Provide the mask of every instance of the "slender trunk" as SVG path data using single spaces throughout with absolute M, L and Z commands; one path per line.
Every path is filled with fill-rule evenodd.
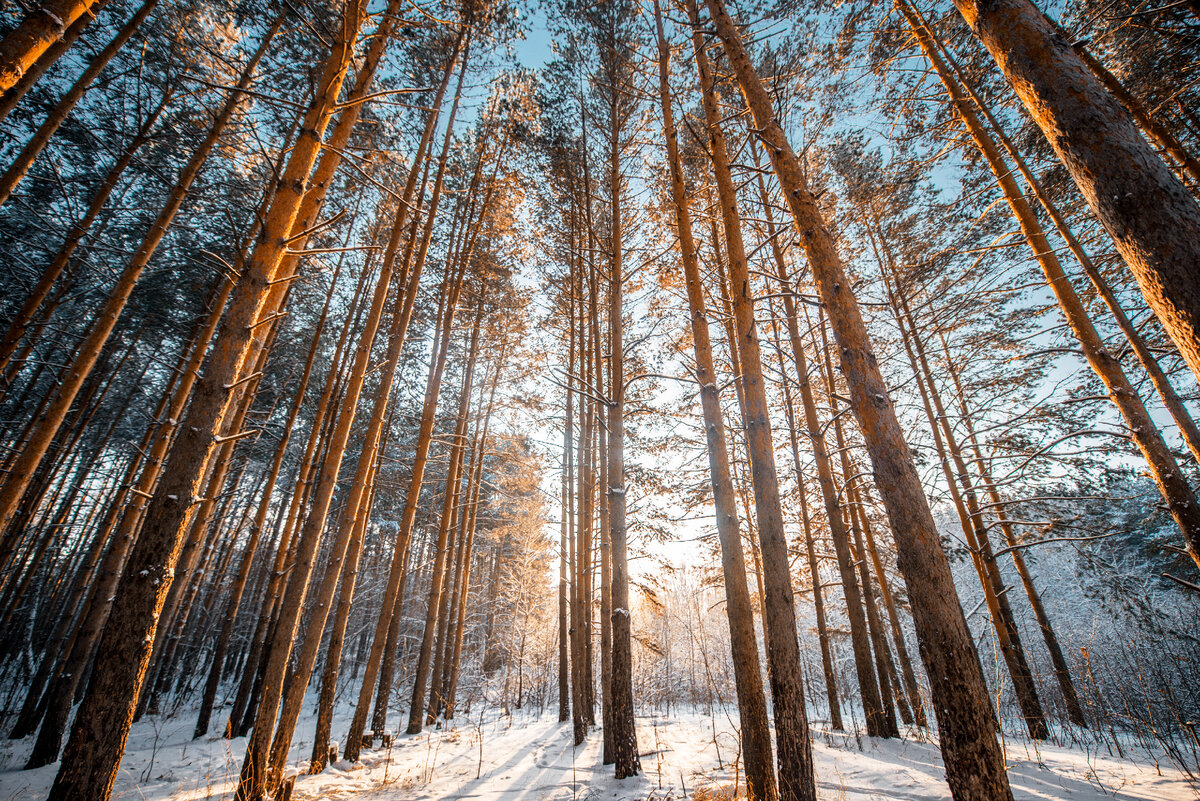
M 328 765 L 333 709 L 346 632 L 353 599 L 364 537 L 369 520 L 369 515 L 360 513 L 354 523 L 357 529 L 351 539 L 348 553 L 341 574 L 336 612 L 326 651 L 326 662 L 322 673 L 312 753 L 307 773 L 320 774 Z M 365 503 L 368 509 L 373 495 L 373 485 L 382 453 L 382 448 L 377 455 L 364 454 L 359 458 L 370 458 L 373 464 L 367 480 L 368 488 Z M 311 628 L 309 636 L 319 636 L 319 632 Z M 299 693 L 301 688 L 297 685 L 291 691 Z
M 296 388 L 293 403 L 277 444 L 274 457 L 265 479 L 262 492 L 236 577 L 231 588 L 223 624 L 215 643 L 193 738 L 198 738 L 207 733 L 225 659 L 240 605 L 270 508 L 275 486 L 278 480 L 288 448 L 291 434 L 301 410 L 333 296 L 335 292 L 343 263 L 339 261 L 332 278 L 322 311 L 317 323 L 301 377 Z
M 442 289 L 444 304 L 428 376 L 411 477 L 403 516 L 398 527 L 397 542 L 356 709 L 347 738 L 345 759 L 357 762 L 361 748 L 361 740 L 376 679 L 380 680 L 380 697 L 377 701 L 376 714 L 381 718 L 386 715 L 386 697 L 390 688 L 395 652 L 386 647 L 398 618 L 407 568 L 407 558 L 437 410 L 440 384 L 446 361 L 454 316 L 466 266 L 471 257 L 494 186 L 494 172 L 481 205 L 479 222 L 469 233 L 455 259 L 447 262 Z M 465 53 L 454 103 L 452 107 L 431 205 L 430 217 L 417 256 L 417 270 L 424 261 L 432 234 L 432 222 L 437 206 L 444 169 L 467 61 Z M 410 711 L 409 729 L 413 726 L 415 716 L 419 732 L 421 708 L 415 705 Z M 498 164 L 508 143 L 506 136 L 496 150 L 495 156 Z M 426 664 L 426 676 L 414 685 L 414 699 L 418 684 L 428 679 Z M 477 189 L 478 170 L 472 181 L 472 189 Z M 450 275 L 456 261 L 457 274 Z M 479 153 L 480 165 L 485 154 Z
M 594 465 L 596 454 L 596 404 L 595 398 L 580 396 L 581 421 L 578 450 L 577 504 L 572 507 L 578 558 L 576 563 L 580 590 L 581 627 L 580 632 L 582 665 L 581 682 L 582 717 L 588 726 L 596 725 L 593 634 L 594 587 L 593 542 L 596 483 Z M 577 334 L 585 384 L 594 391 L 600 384 L 594 344 L 591 340 L 581 313 Z M 581 303 L 582 281 L 577 296 Z
M 580 580 L 582 555 L 577 534 L 576 504 L 583 505 L 583 499 L 575 497 L 577 486 L 574 480 L 575 393 L 569 383 L 566 395 L 564 412 L 563 491 L 564 534 L 567 539 L 570 565 L 570 625 L 569 629 L 572 696 L 573 745 L 579 746 L 586 738 L 587 724 L 585 713 L 584 649 L 581 635 L 583 630 L 583 594 Z M 586 373 L 577 367 L 587 362 L 580 345 L 577 355 L 575 312 L 577 288 L 576 274 L 579 259 L 574 258 L 566 288 L 567 319 L 566 323 L 568 372 L 586 382 Z
M 243 735 L 253 718 L 248 712 L 261 666 L 263 652 L 270 629 L 274 610 L 278 602 L 287 573 L 285 568 L 291 552 L 291 546 L 300 511 L 304 507 L 318 462 L 317 450 L 323 436 L 326 419 L 333 416 L 331 411 L 339 378 L 343 368 L 344 352 L 350 332 L 360 322 L 359 313 L 364 309 L 370 269 L 364 269 L 361 273 L 338 339 L 320 398 L 313 413 L 313 422 L 299 467 L 297 488 L 291 494 L 286 514 L 280 517 L 282 525 L 264 596 L 265 602 L 252 635 L 243 673 L 224 734 L 227 739 Z
M 563 447 L 563 459 L 564 465 L 561 488 L 560 509 L 560 533 L 558 599 L 558 706 L 559 722 L 570 720 L 572 714 L 571 691 L 571 664 L 568 640 L 572 627 L 569 621 L 569 595 L 570 579 L 568 573 L 568 549 L 569 545 L 568 528 L 569 513 L 566 505 L 571 488 L 565 468 L 571 446 L 570 429 L 564 426 Z M 568 390 L 568 415 L 569 417 L 572 393 Z M 568 370 L 573 369 L 573 360 L 568 357 Z
M 754 301 L 736 196 L 712 77 L 694 1 L 687 4 L 693 27 L 693 44 L 707 126 L 707 143 L 716 185 L 728 260 L 727 265 L 742 389 L 745 403 L 745 443 L 751 471 L 764 590 L 763 621 L 775 724 L 780 798 L 786 801 L 817 798 L 796 625 L 794 595 L 791 579 L 761 355 L 754 315 Z
M 259 798 L 265 789 L 273 793 L 280 782 L 306 687 L 314 669 L 325 624 L 353 538 L 361 529 L 356 525 L 367 489 L 367 480 L 382 429 L 390 380 L 379 392 L 342 524 L 329 552 L 324 558 L 327 572 L 316 587 L 312 618 L 285 698 L 282 692 L 313 570 L 357 412 L 360 396 L 367 377 L 370 357 L 392 286 L 397 259 L 406 232 L 408 187 L 415 186 L 420 164 L 414 161 L 407 181 L 405 202 L 401 204 L 384 253 L 374 295 L 353 360 L 307 515 L 301 528 L 261 682 L 260 700 L 239 783 L 237 797 L 240 801 Z M 397 294 L 393 311 L 392 345 L 404 337 L 398 326 L 408 327 L 404 312 L 410 303 L 408 296 Z M 400 356 L 389 346 L 389 380 Z M 401 267 L 399 285 L 416 291 L 404 273 L 407 263 Z
M 487 438 L 495 400 L 495 394 L 508 351 L 507 343 L 502 343 L 498 354 L 486 411 L 483 416 L 482 427 L 476 438 L 475 456 L 465 529 L 467 538 L 464 548 L 464 570 L 459 590 L 456 633 L 451 660 L 446 692 L 446 719 L 454 718 L 456 692 L 461 654 L 465 631 L 466 605 L 469 593 L 473 546 L 476 529 L 484 460 L 486 455 Z
M 824 590 L 815 548 L 815 542 L 807 502 L 806 488 L 800 456 L 794 407 L 789 381 L 783 383 L 791 449 L 797 484 L 797 503 L 800 509 L 802 527 L 805 537 L 805 548 L 813 590 L 815 612 L 827 700 L 829 706 L 831 727 L 836 731 L 843 731 L 839 696 L 825 611 Z
M 615 758 L 613 751 L 613 735 L 615 728 L 612 722 L 612 663 L 609 657 L 612 651 L 612 558 L 609 493 L 598 491 L 599 563 L 600 580 L 599 605 L 600 629 L 600 669 L 602 729 L 602 764 L 612 764 Z M 606 346 L 605 338 L 601 336 L 601 317 L 603 306 L 600 299 L 601 288 L 599 270 L 595 257 L 597 242 L 591 222 L 590 199 L 585 207 L 589 223 L 588 227 L 589 321 L 592 356 L 594 389 L 603 398 L 605 383 L 603 368 Z M 606 441 L 610 411 L 607 403 L 597 402 L 595 406 L 598 426 L 597 435 L 589 445 L 597 456 L 600 465 L 597 486 L 607 488 L 609 483 L 609 465 Z M 586 177 L 588 173 L 587 159 L 585 150 L 584 172 Z M 590 181 L 585 181 L 585 188 L 590 186 Z
M 142 242 L 120 276 L 85 339 L 77 348 L 54 393 L 53 400 L 45 410 L 0 491 L 0 530 L 6 528 L 16 511 L 32 476 L 65 418 L 79 390 L 95 365 L 141 275 L 180 207 L 193 181 L 242 99 L 242 92 L 251 82 L 254 71 L 283 20 L 281 13 L 244 69 L 236 88 L 216 116 L 204 141 L 178 176 L 166 204 L 148 230 Z
M 384 660 L 388 634 L 402 594 L 401 581 L 406 569 L 408 549 L 427 457 L 434 413 L 436 409 L 436 386 L 440 381 L 439 357 L 435 351 L 426 390 L 426 401 L 422 416 L 408 497 L 400 527 L 374 637 L 361 685 L 355 713 L 344 749 L 344 759 L 357 761 L 375 684 Z M 416 163 L 425 160 L 425 154 L 434 135 L 444 94 L 454 70 L 463 41 L 460 36 L 449 58 L 436 96 L 429 114 L 410 178 L 412 183 Z M 468 54 L 464 51 L 455 96 L 450 112 L 429 215 L 431 220 L 435 214 L 451 136 L 461 94 Z M 410 315 L 418 284 L 413 282 L 423 268 L 424 253 L 429 237 L 428 226 L 422 235 L 421 250 L 410 272 L 410 289 L 406 298 L 405 313 Z M 434 409 L 429 409 L 429 384 L 434 384 Z M 414 183 L 412 189 L 406 187 L 405 204 L 413 197 Z
M 569 426 L 564 425 L 563 444 L 563 465 L 560 504 L 560 538 L 558 600 L 558 692 L 559 722 L 571 720 L 572 708 L 578 708 L 578 702 L 572 704 L 571 689 L 573 685 L 571 671 L 572 664 L 569 639 L 573 630 L 573 621 L 570 615 L 571 580 L 568 571 L 570 565 L 573 569 L 573 560 L 568 559 L 570 547 L 573 543 L 569 536 L 569 520 L 568 499 L 572 488 L 566 471 L 572 440 Z M 571 418 L 573 393 L 568 387 L 566 417 Z M 574 369 L 574 359 L 568 355 L 568 372 Z
M 995 176 L 1045 276 L 1072 331 L 1079 342 L 1086 360 L 1103 383 L 1130 431 L 1131 437 L 1146 460 L 1153 478 L 1194 559 L 1200 562 L 1200 505 L 1161 435 L 1116 358 L 1105 346 L 1049 243 L 1037 218 L 1014 178 L 994 139 L 985 129 L 935 48 L 927 29 L 903 0 L 895 0 L 907 18 L 925 53 L 948 90 L 952 102 Z M 1198 236 L 1200 232 L 1200 210 L 1193 201 L 1192 209 L 1196 214 Z
M 0 92 L 7 92 L 69 28 L 80 17 L 91 13 L 99 0 L 50 0 L 29 13 L 16 28 L 0 41 Z
M 366 9 L 356 0 L 347 3 L 343 18 L 320 77 L 317 93 L 305 114 L 300 137 L 292 151 L 255 248 L 241 274 L 202 375 L 153 498 L 149 502 L 141 532 L 131 552 L 98 649 L 90 685 L 78 713 L 50 797 L 54 801 L 87 796 L 105 801 L 110 796 L 139 691 L 148 665 L 155 629 L 194 507 L 200 477 L 216 443 L 214 435 L 248 357 L 255 326 L 274 289 L 273 282 L 312 166 L 353 54 L 354 43 Z
M 592 573 L 591 554 L 592 528 L 596 486 L 590 465 L 595 453 L 594 419 L 596 403 L 582 391 L 579 395 L 580 424 L 575 457 L 570 453 L 567 466 L 569 479 L 575 494 L 568 498 L 570 515 L 569 535 L 572 540 L 574 601 L 576 613 L 572 629 L 578 714 L 575 721 L 576 745 L 582 742 L 588 728 L 595 724 L 595 704 L 591 641 L 593 597 L 590 578 Z M 576 256 L 570 282 L 569 322 L 571 331 L 571 359 L 577 366 L 580 383 L 594 394 L 597 387 L 594 348 L 583 328 L 581 315 L 576 316 L 575 307 L 582 300 L 581 259 Z
M 857 564 L 863 603 L 866 613 L 867 627 L 874 656 L 883 717 L 882 722 L 884 736 L 893 737 L 899 736 L 887 670 L 891 657 L 880 623 L 862 538 L 862 522 L 865 518 L 865 510 L 861 507 L 856 488 L 856 479 L 836 402 L 837 390 L 832 358 L 824 328 L 824 315 L 820 317 L 821 327 L 821 353 L 819 365 L 823 362 L 826 393 L 842 475 L 842 490 L 845 497 L 846 527 L 853 536 L 851 555 L 853 562 Z
M 31 137 L 0 178 L 0 207 L 7 201 L 30 167 L 71 111 L 103 70 L 138 30 L 157 5 L 160 0 L 146 0 L 108 44 L 89 62 L 88 66 Z M 4 69 L 0 65 L 0 87 L 7 89 L 3 84 Z M 0 59 L 3 59 L 3 44 L 0 44 Z
M 465 432 L 463 466 L 460 471 L 461 490 L 457 494 L 455 506 L 455 534 L 456 550 L 452 583 L 447 586 L 444 621 L 439 627 L 438 659 L 432 679 L 434 683 L 431 692 L 431 705 L 434 719 L 447 712 L 450 675 L 453 665 L 453 650 L 460 610 L 458 604 L 461 593 L 461 583 L 471 557 L 468 544 L 472 497 L 475 490 L 474 482 L 478 442 L 478 431 Z M 476 418 L 482 409 L 487 383 L 486 377 L 480 384 L 480 394 Z
M 751 62 L 735 26 L 720 0 L 706 0 L 711 18 L 767 148 L 833 327 L 852 403 L 897 540 L 900 565 L 909 592 L 926 667 L 931 680 L 944 760 L 951 792 L 958 801 L 1006 801 L 1012 798 L 985 682 L 924 491 L 872 349 L 870 339 L 831 234 L 808 186 L 799 162 L 775 116 L 773 102 Z
M 1144 105 L 1124 87 L 1120 80 L 1105 68 L 1103 64 L 1088 51 L 1085 42 L 1074 42 L 1073 47 L 1091 72 L 1111 95 L 1116 98 L 1152 142 L 1165 151 L 1177 162 L 1181 171 L 1193 182 L 1200 184 L 1200 163 L 1169 130 L 1158 122 Z
M 349 549 L 342 572 L 337 616 L 327 653 L 316 738 L 314 742 L 314 774 L 323 769 L 332 711 L 332 695 L 335 690 L 342 646 L 357 575 L 357 567 L 370 514 L 374 481 L 383 446 L 384 421 L 388 419 L 389 399 L 405 341 L 412 310 L 411 294 L 417 291 L 419 279 L 409 275 L 403 294 L 397 295 L 392 313 L 392 324 L 387 333 L 388 348 L 357 468 L 353 479 L 342 522 L 343 538 L 349 537 Z M 309 654 L 314 664 L 323 624 L 319 627 L 309 624 L 310 636 L 317 639 L 311 644 L 306 640 L 300 667 L 293 678 L 272 748 L 270 784 L 277 784 L 284 766 L 312 666 L 309 662 Z M 328 607 L 325 597 L 332 599 L 335 577 L 328 570 L 318 603 Z M 395 232 L 384 258 L 386 263 L 395 259 L 399 233 Z M 412 244 L 417 232 L 412 229 L 404 258 L 406 268 L 411 264 Z M 402 216 L 397 221 L 397 232 L 404 223 Z M 334 546 L 335 555 L 341 546 L 340 540 Z
M 955 5 L 994 59 L 1069 172 L 1136 278 L 1147 302 L 1195 375 L 1200 376 L 1200 273 L 1194 267 L 1200 260 L 1200 205 L 1142 136 L 1128 114 L 1104 88 L 1071 45 L 1029 0 L 955 0 Z M 1200 530 L 1189 527 L 1187 545 L 1192 558 L 1200 565 Z
M 611 616 L 612 638 L 611 652 L 601 657 L 610 659 L 611 713 L 607 722 L 611 725 L 612 753 L 616 779 L 639 775 L 640 769 L 633 706 L 632 642 L 628 573 L 624 452 L 624 425 L 625 403 L 623 300 L 623 228 L 621 194 L 622 188 L 620 131 L 624 121 L 618 118 L 617 87 L 612 86 L 609 108 L 609 189 L 611 202 L 609 256 L 610 299 L 609 324 L 610 392 L 608 402 L 608 466 L 609 530 L 611 554 Z
M 746 764 L 747 797 L 760 801 L 772 801 L 778 796 L 772 760 L 772 748 L 753 617 L 724 428 L 709 333 L 705 297 L 691 223 L 691 213 L 678 148 L 670 88 L 669 48 L 665 39 L 659 5 L 655 2 L 656 27 L 658 39 L 659 91 L 663 117 L 663 132 L 671 179 L 671 191 L 685 284 L 687 288 L 690 326 L 696 362 L 696 374 L 702 408 L 721 555 L 743 758 Z
M 864 514 L 863 520 L 867 551 L 872 561 L 879 584 L 880 591 L 888 616 L 891 631 L 901 669 L 903 688 L 913 713 L 915 724 L 923 728 L 929 728 L 925 713 L 919 686 L 908 651 L 896 606 L 869 520 Z M 862 501 L 869 504 L 870 500 L 869 489 L 864 487 Z

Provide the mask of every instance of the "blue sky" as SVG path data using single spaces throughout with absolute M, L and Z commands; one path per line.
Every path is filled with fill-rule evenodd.
M 538 69 L 542 67 L 553 58 L 551 43 L 552 38 L 547 28 L 547 21 L 540 3 L 530 8 L 523 9 L 526 32 L 526 38 L 514 45 L 514 50 L 521 65 L 533 69 Z

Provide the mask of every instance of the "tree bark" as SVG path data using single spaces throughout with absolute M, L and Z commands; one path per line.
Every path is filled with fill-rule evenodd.
M 456 635 L 450 665 L 446 693 L 446 719 L 453 719 L 455 711 L 455 698 L 459 673 L 459 667 L 465 631 L 466 605 L 469 594 L 473 546 L 476 529 L 484 462 L 486 455 L 487 438 L 495 400 L 495 394 L 508 352 L 507 342 L 503 342 L 498 354 L 487 405 L 483 418 L 481 431 L 477 432 L 471 491 L 468 501 L 468 508 L 466 520 L 466 542 L 464 548 L 464 569 L 461 579 L 457 609 Z
M 322 71 L 317 92 L 306 113 L 300 137 L 291 155 L 254 251 L 243 270 L 203 372 L 156 491 L 149 504 L 140 535 L 131 552 L 103 634 L 88 691 L 79 710 L 50 795 L 51 801 L 62 801 L 85 796 L 108 801 L 149 659 L 155 629 L 193 510 L 198 481 L 215 445 L 214 434 L 247 358 L 255 325 L 272 292 L 272 284 L 309 174 L 348 67 L 365 10 L 357 0 L 347 3 L 340 29 Z
M 1200 260 L 1200 205 L 1142 136 L 1130 118 L 1051 23 L 1029 0 L 955 0 L 955 6 L 992 56 L 1071 175 L 1138 282 L 1147 302 L 1195 375 L 1200 376 L 1200 273 L 1194 267 Z M 1190 531 L 1187 545 L 1192 558 L 1200 565 L 1200 532 Z
M 1196 462 L 1200 465 L 1200 430 L 1145 340 L 1122 308 L 1110 285 L 1083 246 L 1074 235 L 1070 227 L 1019 150 L 1007 135 L 1003 127 L 991 112 L 989 106 L 975 90 L 952 56 L 936 36 L 926 22 L 924 27 L 943 58 L 955 72 L 959 82 L 982 114 L 1055 227 L 1098 294 L 1105 304 L 1158 393 Z
M 824 593 L 807 501 L 806 487 L 800 457 L 797 426 L 789 381 L 784 380 L 783 385 L 786 415 L 789 429 L 789 436 L 797 484 L 797 504 L 800 509 L 802 528 L 804 532 L 806 554 L 813 590 L 814 604 L 827 700 L 829 707 L 831 728 L 836 731 L 843 731 L 840 703 L 826 619 Z M 779 356 L 783 362 L 782 351 Z
M 1012 798 L 983 675 L 954 587 L 953 578 L 917 472 L 871 346 L 870 339 L 834 243 L 797 159 L 774 115 L 773 102 L 753 66 L 722 0 L 705 0 L 712 19 L 772 161 L 833 327 L 852 403 L 897 540 L 900 566 L 908 588 L 927 672 L 930 677 L 948 781 L 956 801 L 1007 801 Z
M 0 207 L 7 201 L 34 161 L 69 114 L 104 69 L 137 31 L 157 5 L 159 0 L 146 0 L 109 43 L 89 62 L 88 66 L 31 137 L 0 178 Z M 0 86 L 2 86 L 4 71 L 0 66 Z M 233 98 L 239 98 L 241 93 L 235 92 Z M 0 60 L 3 52 L 0 48 Z
M 27 70 L 31 68 L 47 49 L 66 32 L 73 23 L 82 16 L 92 13 L 98 0 L 50 0 L 28 14 L 17 27 L 0 41 L 0 92 L 6 92 L 16 84 Z
M 895 1 L 908 20 L 927 57 L 936 70 L 964 124 L 991 168 L 1018 223 L 1045 276 L 1072 331 L 1081 346 L 1086 360 L 1102 382 L 1130 431 L 1131 438 L 1141 452 L 1194 561 L 1200 566 L 1200 505 L 1156 426 L 1116 358 L 1105 346 L 1049 243 L 1037 218 L 1014 178 L 995 141 L 984 127 L 938 53 L 925 26 L 904 0 Z M 1191 210 L 1195 213 L 1197 241 L 1190 244 L 1200 258 L 1200 210 L 1192 200 Z M 1200 282 L 1196 282 L 1196 302 L 1200 305 Z M 1166 218 L 1154 228 L 1161 231 L 1166 225 Z M 1156 306 L 1153 298 L 1147 297 L 1153 310 Z M 1197 281 L 1194 269 L 1189 280 Z M 1001 5 L 1013 4 L 1014 0 L 1005 0 Z
M 312 618 L 289 685 L 289 692 L 283 696 L 284 682 L 322 536 L 368 372 L 370 357 L 391 289 L 407 221 L 408 202 L 421 164 L 414 160 L 407 183 L 404 201 L 400 205 L 381 263 L 377 285 L 349 373 L 308 512 L 300 531 L 262 682 L 263 689 L 238 788 L 238 801 L 258 799 L 264 790 L 274 792 L 280 782 L 303 698 L 320 649 L 321 638 L 353 537 L 365 530 L 356 524 L 368 490 L 368 479 L 386 415 L 387 399 L 410 316 L 405 314 L 411 302 L 407 292 L 416 292 L 416 284 L 406 272 L 419 275 L 419 266 L 402 265 L 396 283 L 407 291 L 395 294 L 386 371 L 366 432 L 363 449 L 346 504 L 346 516 L 326 558 L 326 573 L 316 588 Z M 353 546 L 355 556 L 361 552 L 361 543 Z
M 722 565 L 743 756 L 746 765 L 747 796 L 758 801 L 773 801 L 778 795 L 772 759 L 772 746 L 744 557 L 712 351 L 703 286 L 691 222 L 691 214 L 677 141 L 670 87 L 669 49 L 664 33 L 658 0 L 654 4 L 658 48 L 659 92 L 663 118 L 663 134 L 670 170 L 671 188 L 683 275 L 688 295 L 689 319 L 696 362 L 696 376 L 701 401 Z

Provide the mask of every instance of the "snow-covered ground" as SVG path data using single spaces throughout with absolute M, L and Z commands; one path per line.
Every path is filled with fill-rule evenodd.
M 714 719 L 699 713 L 637 719 L 643 775 L 619 782 L 612 778 L 612 767 L 600 765 L 600 733 L 594 731 L 578 750 L 570 746 L 570 724 L 559 724 L 552 714 L 501 716 L 491 713 L 459 720 L 453 729 L 399 737 L 392 748 L 367 751 L 359 766 L 340 762 L 321 775 L 300 777 L 294 799 L 354 799 L 361 801 L 480 799 L 484 801 L 525 801 L 671 799 L 729 798 L 717 786 L 731 784 L 739 755 L 733 722 L 722 712 Z M 191 741 L 192 716 L 180 715 L 173 720 L 146 720 L 134 726 L 114 797 L 127 800 L 182 801 L 230 798 L 245 747 L 244 739 L 227 741 L 215 736 Z M 1020 801 L 1180 800 L 1198 795 L 1179 771 L 1165 765 L 1157 769 L 1148 753 L 1132 760 L 1009 739 L 1010 779 Z M 832 733 L 818 726 L 813 740 L 820 796 L 831 801 L 911 801 L 950 798 L 936 744 L 915 739 L 889 741 Z M 43 799 L 58 765 L 27 772 L 20 768 L 32 744 L 32 740 L 0 743 L 0 801 Z M 291 754 L 295 765 L 308 758 L 312 723 L 305 720 Z M 338 719 L 333 731 L 344 732 L 345 718 Z

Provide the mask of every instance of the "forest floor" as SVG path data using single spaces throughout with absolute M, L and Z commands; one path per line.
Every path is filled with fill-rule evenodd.
M 359 801 L 446 801 L 470 798 L 485 801 L 623 801 L 684 799 L 724 801 L 737 763 L 736 714 L 685 712 L 637 718 L 643 775 L 619 782 L 612 778 L 612 767 L 601 765 L 601 734 L 594 730 L 580 749 L 570 747 L 571 723 L 558 724 L 553 713 L 500 715 L 493 711 L 458 721 L 453 728 L 399 737 L 391 749 L 370 749 L 356 766 L 341 761 L 318 776 L 300 776 L 293 799 L 300 801 L 353 798 Z M 1130 759 L 1112 757 L 1105 751 L 1065 748 L 1008 738 L 1009 776 L 1017 801 L 1180 801 L 1197 797 L 1183 773 L 1165 763 L 1157 769 L 1151 753 L 1130 750 Z M 245 739 L 228 741 L 214 735 L 194 741 L 190 738 L 194 715 L 182 713 L 172 719 L 149 719 L 134 725 L 113 797 L 128 801 L 193 801 L 230 798 L 245 749 Z M 936 744 L 913 737 L 891 741 L 830 732 L 815 725 L 814 749 L 820 798 L 830 801 L 919 801 L 950 798 Z M 36 801 L 44 798 L 58 765 L 32 771 L 20 770 L 33 741 L 0 741 L 0 801 Z M 312 720 L 302 720 L 291 756 L 295 765 L 309 756 Z M 339 716 L 333 731 L 344 731 L 347 720 Z

